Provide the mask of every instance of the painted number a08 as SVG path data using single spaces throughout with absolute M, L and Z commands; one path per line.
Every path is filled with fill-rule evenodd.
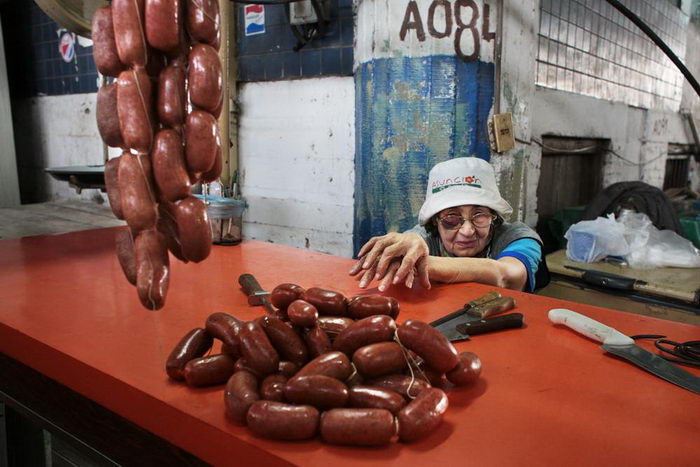
M 432 0 L 427 13 L 427 23 L 425 27 L 416 0 L 411 0 L 407 5 L 400 32 L 400 40 L 404 41 L 409 31 L 413 30 L 420 42 L 426 41 L 426 26 L 430 35 L 436 39 L 440 39 L 452 36 L 454 28 L 454 46 L 456 54 L 465 61 L 473 61 L 478 59 L 480 55 L 480 40 L 490 41 L 495 38 L 495 32 L 489 30 L 490 5 L 485 3 L 483 7 L 483 15 L 480 14 L 479 7 L 474 0 L 457 0 L 453 2 L 446 0 Z M 462 35 L 468 30 L 473 40 L 473 51 L 467 55 L 462 49 Z M 435 23 L 435 15 L 440 8 L 444 14 L 445 22 L 443 30 L 437 30 Z M 478 23 L 481 16 L 482 20 L 481 34 L 479 34 Z

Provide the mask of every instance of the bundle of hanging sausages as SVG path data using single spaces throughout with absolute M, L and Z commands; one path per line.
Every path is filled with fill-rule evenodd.
M 141 303 L 149 309 L 160 309 L 164 304 L 169 282 L 169 251 L 181 261 L 200 262 L 208 256 L 211 248 L 211 235 L 206 208 L 202 201 L 191 195 L 191 186 L 199 181 L 206 183 L 218 179 L 223 164 L 217 120 L 221 112 L 223 100 L 223 74 L 218 52 L 220 40 L 220 17 L 218 0 L 113 0 L 110 6 L 99 8 L 93 17 L 92 32 L 94 59 L 99 73 L 117 79 L 98 90 L 96 116 L 100 135 L 107 145 L 123 149 L 121 155 L 108 161 L 105 167 L 105 182 L 112 211 L 117 218 L 125 220 L 128 227 L 117 234 L 117 254 L 127 279 L 136 286 Z
M 204 328 L 193 329 L 180 340 L 167 359 L 166 370 L 170 377 L 194 387 L 225 384 L 224 403 L 226 415 L 236 423 L 246 424 L 256 436 L 277 440 L 306 440 L 319 434 L 326 443 L 366 446 L 385 446 L 396 437 L 403 442 L 413 442 L 428 436 L 440 423 L 449 403 L 445 391 L 450 387 L 471 385 L 478 379 L 482 364 L 475 354 L 468 352 L 459 353 L 445 337 L 425 322 L 413 318 L 397 326 L 399 303 L 393 298 L 380 295 L 355 296 L 349 300 L 340 293 L 316 287 L 307 290 L 295 284 L 281 284 L 271 292 L 271 302 L 277 309 L 276 315 L 266 315 L 246 323 L 226 313 L 215 312 L 207 318 Z M 206 356 L 211 350 L 215 339 L 222 341 L 221 353 Z

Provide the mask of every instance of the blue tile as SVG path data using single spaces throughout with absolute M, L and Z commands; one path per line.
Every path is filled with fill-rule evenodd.
M 264 80 L 265 74 L 265 70 L 264 63 L 260 55 L 246 57 L 245 58 L 241 65 L 241 69 L 245 69 L 245 77 L 244 81 L 257 81 Z
M 329 49 L 323 49 L 321 52 L 321 74 L 326 75 L 337 75 L 341 74 L 341 49 L 335 48 L 331 48 Z
M 352 6 L 353 0 L 338 0 L 338 4 L 339 8 L 352 10 Z
M 282 54 L 283 66 L 283 78 L 297 78 L 301 76 L 301 61 L 299 52 L 289 51 L 291 52 L 285 52 Z
M 344 18 L 340 20 L 341 37 L 340 42 L 343 46 L 353 46 L 353 41 L 354 32 L 353 19 L 351 18 Z
M 289 25 L 289 22 L 287 18 L 287 14 L 284 10 L 288 7 L 285 5 L 268 5 L 265 9 L 265 22 L 266 28 L 277 25 Z
M 283 59 L 281 54 L 271 54 L 262 57 L 265 65 L 265 80 L 280 80 L 283 76 Z
M 307 50 L 301 49 L 302 76 L 307 77 L 312 76 L 316 76 L 320 75 L 321 71 L 321 52 L 318 50 Z
M 346 47 L 341 49 L 341 74 L 346 75 L 353 75 L 353 47 Z

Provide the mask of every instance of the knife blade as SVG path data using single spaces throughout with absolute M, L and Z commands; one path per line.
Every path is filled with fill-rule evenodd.
M 502 297 L 499 292 L 494 290 L 483 295 L 467 303 L 461 308 L 442 317 L 429 323 L 431 326 L 436 327 L 457 317 L 462 315 L 471 309 Z
M 630 277 L 600 271 L 585 269 L 573 266 L 565 265 L 565 268 L 582 273 L 581 279 L 588 284 L 620 290 L 633 290 L 635 285 L 646 285 L 648 282 Z
M 439 324 L 433 326 L 451 341 L 465 340 L 464 335 L 457 330 L 457 326 L 466 323 L 476 321 L 505 312 L 515 307 L 515 301 L 512 297 L 500 297 L 470 308 L 465 312 Z
M 700 395 L 700 378 L 672 364 L 660 357 L 636 345 L 634 340 L 613 328 L 605 325 L 588 317 L 567 309 L 551 309 L 548 314 L 550 321 L 557 324 L 562 324 L 582 334 L 603 344 L 601 348 L 610 353 L 622 358 L 655 375 L 692 392 Z
M 459 338 L 451 339 L 452 342 L 462 340 L 470 340 L 470 336 L 482 334 L 501 330 L 522 327 L 524 323 L 524 318 L 522 313 L 509 313 L 509 314 L 487 318 L 460 324 L 456 326 L 456 330 L 463 335 Z
M 275 315 L 278 313 L 271 304 L 270 299 L 270 293 L 262 289 L 256 278 L 251 274 L 245 273 L 240 275 L 238 280 L 240 285 L 248 297 L 248 303 L 252 306 L 258 306 L 262 305 L 268 313 Z

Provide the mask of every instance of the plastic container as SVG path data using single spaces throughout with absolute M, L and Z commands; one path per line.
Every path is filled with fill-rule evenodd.
M 234 199 L 215 196 L 194 195 L 198 198 L 205 201 L 212 234 L 212 243 L 224 245 L 235 245 L 241 242 L 242 238 L 242 216 L 244 211 L 247 206 L 244 199 Z

